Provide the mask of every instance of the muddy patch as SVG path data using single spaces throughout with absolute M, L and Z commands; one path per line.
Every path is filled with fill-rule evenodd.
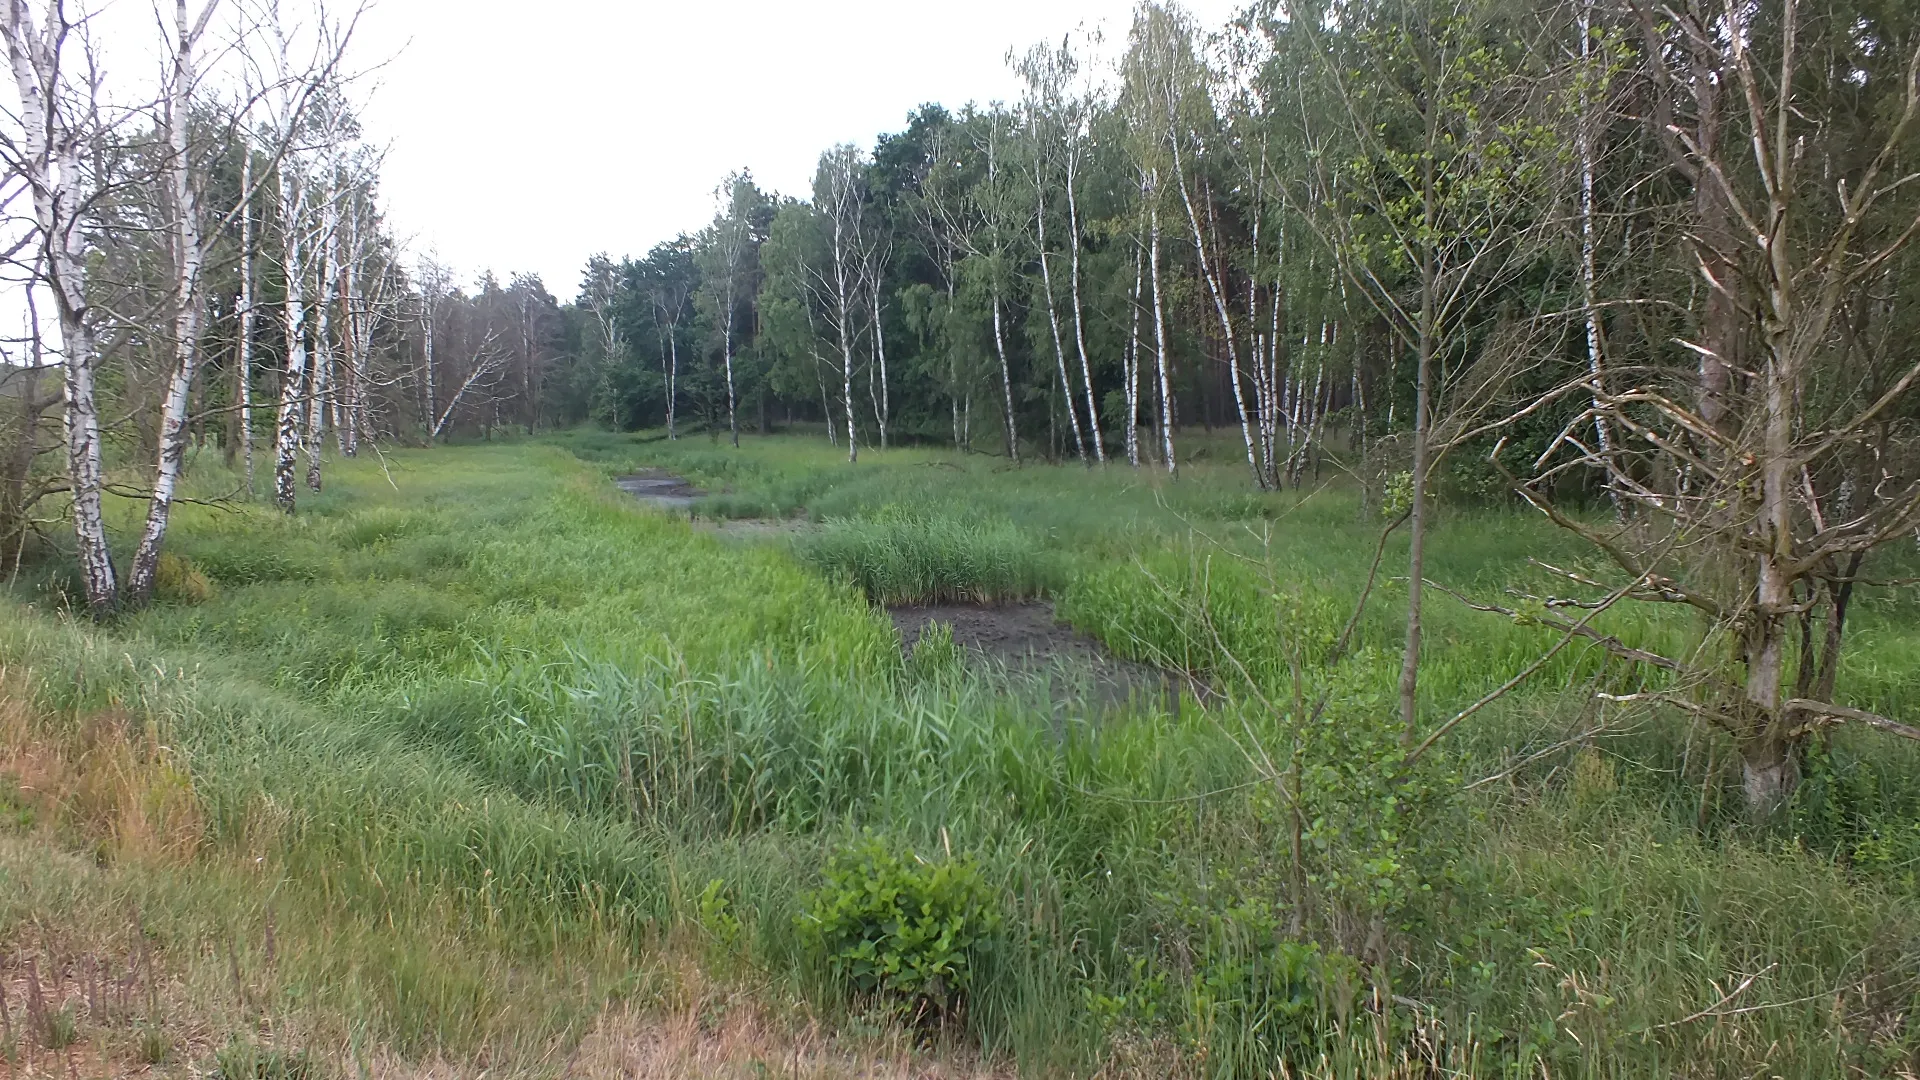
M 722 536 L 745 540 L 777 540 L 801 534 L 817 527 L 805 518 L 772 519 L 768 518 L 728 518 L 724 519 L 702 519 L 700 526 Z
M 618 488 L 644 503 L 675 511 L 689 511 L 695 500 L 705 493 L 690 484 L 684 478 L 657 471 L 648 471 L 619 478 L 614 482 Z
M 975 666 L 998 667 L 1015 676 L 1045 676 L 1057 708 L 1084 696 L 1085 702 L 1103 710 L 1126 706 L 1158 704 L 1176 713 L 1184 697 L 1204 698 L 1204 689 L 1186 676 L 1113 656 L 1094 638 L 1076 631 L 1056 618 L 1051 604 L 1037 602 L 999 605 L 899 605 L 887 609 L 909 658 L 923 635 L 937 623 L 950 627 L 954 644 L 964 649 Z

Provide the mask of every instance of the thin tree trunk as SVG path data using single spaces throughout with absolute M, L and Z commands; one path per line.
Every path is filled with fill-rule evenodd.
M 1035 155 L 1036 230 L 1043 289 L 1043 299 L 1047 312 L 1059 379 L 1077 454 L 1084 463 L 1087 459 L 1086 447 L 1082 435 L 1066 360 L 1060 324 L 1054 298 L 1046 240 L 1045 186 L 1040 164 L 1041 156 L 1037 151 Z
M 31 193 L 47 283 L 53 293 L 61 335 L 66 399 L 65 432 L 77 554 L 88 608 L 96 618 L 110 614 L 118 602 L 118 587 L 107 541 L 101 505 L 103 476 L 100 425 L 95 392 L 96 347 L 85 280 L 86 243 L 81 227 L 81 139 L 49 101 L 66 90 L 57 51 L 65 37 L 35 26 L 23 0 L 7 0 L 5 17 L 9 57 L 19 91 L 24 155 L 20 164 Z
M 200 282 L 205 253 L 200 227 L 198 201 L 192 183 L 189 138 L 189 96 L 195 77 L 193 46 L 201 27 L 190 27 L 186 0 L 176 0 L 174 70 L 166 121 L 169 155 L 169 175 L 174 223 L 174 363 L 163 403 L 155 481 L 140 542 L 137 546 L 127 581 L 128 602 L 143 607 L 152 596 L 159 559 L 184 458 L 188 432 L 190 396 L 199 368 L 202 313 Z
M 1072 307 L 1076 348 L 1080 362 L 1087 405 L 1088 430 L 1097 461 L 1104 466 L 1106 462 L 1099 412 L 1086 341 L 1081 282 L 1081 235 L 1078 220 L 1076 190 L 1078 150 L 1077 142 L 1068 149 L 1067 160 L 1066 194 L 1069 217 L 1070 283 L 1070 300 Z
M 1129 339 L 1124 360 L 1126 413 L 1125 449 L 1129 465 L 1137 469 L 1140 464 L 1139 429 L 1139 395 L 1140 359 L 1142 348 L 1140 325 L 1143 312 L 1141 298 L 1145 273 L 1146 252 L 1144 246 L 1136 245 L 1136 275 L 1131 295 L 1129 314 Z
M 814 356 L 822 401 L 824 418 L 830 446 L 837 446 L 838 442 L 835 434 L 833 405 L 825 378 L 825 363 L 816 351 Z
M 281 190 L 284 276 L 286 284 L 283 317 L 286 346 L 276 436 L 275 465 L 275 500 L 282 510 L 291 513 L 295 508 L 295 464 L 300 445 L 304 401 L 307 391 L 306 311 L 303 285 L 305 273 L 301 244 L 304 192 L 292 171 L 292 162 L 281 162 Z
M 436 296 L 430 295 L 424 298 L 423 309 L 423 337 L 425 368 L 424 389 L 425 421 L 432 425 L 437 412 L 436 365 L 434 323 Z
M 1595 207 L 1595 139 L 1590 86 L 1585 69 L 1592 55 L 1592 0 L 1582 0 L 1578 18 L 1579 54 L 1583 70 L 1580 87 L 1577 150 L 1580 171 L 1579 210 L 1581 237 L 1581 278 L 1589 375 L 1593 385 L 1594 432 L 1601 459 L 1611 460 L 1612 433 L 1602 410 L 1602 398 L 1605 393 L 1603 330 L 1598 300 Z M 1626 507 L 1618 488 L 1609 480 L 1607 487 L 1616 520 L 1625 520 Z
M 365 343 L 364 338 L 364 303 L 359 295 L 358 268 L 362 252 L 357 209 L 350 209 L 340 263 L 342 316 L 342 363 L 338 431 L 342 456 L 353 457 L 357 455 L 361 424 L 360 420 Z
M 1154 185 L 1154 201 L 1150 203 L 1150 239 L 1149 256 L 1152 300 L 1154 312 L 1155 346 L 1160 411 L 1161 449 L 1164 464 L 1170 475 L 1177 475 L 1177 464 L 1174 451 L 1172 403 L 1167 360 L 1167 338 L 1161 282 L 1160 257 L 1161 233 L 1157 201 L 1157 173 Z
M 1010 366 L 1004 340 L 1001 311 L 1001 302 L 996 282 L 992 300 L 992 326 L 996 351 L 1002 376 L 1007 447 L 1009 457 L 1014 464 L 1019 464 L 1019 449 L 1011 389 Z
M 317 493 L 322 490 L 322 462 L 329 407 L 332 399 L 331 381 L 333 362 L 330 319 L 334 291 L 331 274 L 331 246 L 337 235 L 338 223 L 334 197 L 330 192 L 323 214 L 323 230 L 315 250 L 317 296 L 310 384 L 306 421 L 306 484 L 309 490 Z
M 857 463 L 858 445 L 854 398 L 852 394 L 854 364 L 850 339 L 843 321 L 840 330 L 840 344 L 842 353 L 843 397 L 849 463 Z
M 1411 499 L 1409 518 L 1410 544 L 1404 654 L 1398 685 L 1403 748 L 1411 751 L 1418 733 L 1418 679 L 1423 626 L 1424 564 L 1428 500 L 1427 495 L 1428 441 L 1430 422 L 1430 385 L 1435 333 L 1435 269 L 1430 248 L 1426 248 L 1421 269 L 1421 304 L 1418 319 L 1415 417 L 1413 439 Z M 1427 220 L 1434 220 L 1434 197 L 1430 154 L 1426 187 Z
M 677 439 L 676 428 L 677 402 L 677 326 L 670 325 L 667 332 L 668 350 L 668 365 L 666 375 L 666 410 L 667 436 L 670 442 Z
M 239 441 L 243 457 L 247 496 L 251 500 L 255 491 L 255 465 L 251 386 L 254 285 L 254 236 L 251 198 L 241 212 L 241 230 L 239 320 L 235 382 L 239 421 Z M 241 191 L 246 194 L 252 191 L 252 151 L 250 146 L 243 146 Z
M 960 386 L 957 343 L 952 340 L 951 325 L 955 304 L 954 268 L 949 260 L 946 269 L 947 304 L 943 317 L 940 331 L 946 342 L 949 392 L 955 450 L 966 450 L 962 428 L 961 405 L 962 392 Z
M 724 291 L 726 310 L 723 322 L 723 357 L 725 372 L 729 424 L 731 443 L 737 449 L 739 445 L 739 432 L 736 410 L 736 396 L 733 363 L 734 302 L 732 277 L 734 270 L 730 257 L 728 266 L 729 280 Z
M 1190 225 L 1201 270 L 1220 323 L 1227 355 L 1238 421 L 1249 466 L 1258 486 L 1264 491 L 1266 484 L 1256 454 L 1245 406 L 1235 332 L 1228 306 L 1224 280 L 1225 266 L 1217 266 L 1208 253 L 1206 238 L 1185 180 L 1181 162 L 1180 139 L 1172 139 L 1177 180 L 1182 202 Z
M 876 416 L 879 432 L 879 447 L 884 450 L 888 445 L 888 418 L 890 407 L 888 376 L 882 319 L 883 314 L 879 273 L 876 268 L 871 294 L 875 363 L 878 370 L 879 394 L 876 403 Z

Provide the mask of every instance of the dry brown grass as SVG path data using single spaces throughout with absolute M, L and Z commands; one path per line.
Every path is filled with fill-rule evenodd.
M 120 860 L 180 864 L 192 859 L 200 844 L 204 825 L 189 776 L 160 738 L 156 727 L 120 707 L 76 718 L 50 715 L 34 707 L 30 681 L 21 673 L 0 668 L 0 783 L 0 797 L 11 795 L 38 825 L 82 839 L 100 854 Z
M 878 1023 L 870 1037 L 852 1038 L 828 1032 L 800 1001 L 777 1001 L 713 981 L 696 961 L 683 959 L 662 969 L 663 987 L 655 1000 L 644 1003 L 615 1003 L 604 1012 L 568 1062 L 564 1076 L 578 1080 L 756 1080 L 767 1076 L 803 1080 L 986 1080 L 1014 1075 L 1009 1069 L 991 1067 L 967 1052 L 932 1052 L 894 1024 Z

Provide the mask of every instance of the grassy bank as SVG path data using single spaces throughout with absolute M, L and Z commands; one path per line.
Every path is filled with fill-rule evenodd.
M 82 1021 L 134 1057 L 147 1026 L 170 1032 L 179 1068 L 241 1051 L 305 1052 L 339 1072 L 365 1061 L 484 1063 L 495 1074 L 554 1074 L 617 1031 L 659 1031 L 709 983 L 800 1030 L 815 1017 L 850 1041 L 918 1036 L 845 996 L 812 924 L 835 857 L 868 844 L 979 875 L 981 920 L 936 1049 L 1042 1074 L 1265 1075 L 1281 1065 L 1348 1076 L 1410 1053 L 1483 1076 L 1828 1075 L 1836 1061 L 1871 1076 L 1913 1067 L 1920 948 L 1916 763 L 1898 747 L 1842 739 L 1820 756 L 1791 828 L 1750 831 L 1725 801 L 1726 749 L 1671 717 L 1598 717 L 1579 680 L 1634 677 L 1571 649 L 1531 688 L 1466 725 L 1410 780 L 1383 783 L 1396 603 L 1405 586 L 1387 581 L 1360 627 L 1352 663 L 1304 688 L 1330 704 L 1313 723 L 1287 708 L 1294 658 L 1336 636 L 1371 562 L 1378 528 L 1341 489 L 1254 496 L 1240 469 L 1201 462 L 1176 483 L 1120 468 L 1027 467 L 924 450 L 869 453 L 852 469 L 825 445 L 782 438 L 726 448 L 575 432 L 541 444 L 446 448 L 341 464 L 291 520 L 263 508 L 184 508 L 171 544 L 211 585 L 101 630 L 61 616 L 54 577 L 23 581 L 0 617 L 16 778 L 30 754 L 77 793 L 112 746 L 121 795 L 48 800 L 19 784 L 0 854 L 0 934 L 18 952 L 134 958 L 150 942 L 174 999 Z M 878 600 L 1038 596 L 1125 655 L 1211 677 L 1226 701 L 1101 719 L 947 654 L 904 663 Z M 1540 652 L 1539 632 L 1436 601 L 1424 694 L 1435 715 L 1472 701 Z M 1580 558 L 1531 519 L 1506 511 L 1450 509 L 1434 542 L 1435 579 L 1487 595 L 1530 580 L 1526 555 Z M 1920 616 L 1908 597 L 1864 610 L 1847 691 L 1890 712 L 1916 701 Z M 699 516 L 811 517 L 821 528 L 790 541 L 742 542 L 624 500 L 606 478 L 641 467 L 676 469 L 712 491 Z M 1614 633 L 1684 640 L 1687 624 L 1621 614 Z M 1605 718 L 1618 726 L 1462 792 Z M 148 1014 L 207 1002 L 184 1028 Z M 1290 764 L 1291 788 L 1270 783 L 1261 755 Z

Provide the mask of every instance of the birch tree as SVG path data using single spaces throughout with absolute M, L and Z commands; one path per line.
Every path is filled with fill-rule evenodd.
M 709 256 L 701 279 L 702 291 L 708 295 L 715 327 L 720 333 L 729 432 L 733 446 L 740 446 L 734 363 L 738 336 L 736 322 L 748 283 L 744 280 L 755 243 L 752 218 L 757 192 L 748 173 L 742 172 L 730 174 L 715 192 L 719 205 L 704 252 Z
M 985 157 L 985 173 L 969 192 L 977 229 L 964 238 L 970 253 L 969 263 L 988 294 L 993 346 L 1000 370 L 1007 453 L 1012 463 L 1020 463 L 1018 428 L 1014 409 L 1012 371 L 1004 323 L 1004 310 L 1015 257 L 1015 239 L 1023 229 L 1026 215 L 1019 209 L 1016 178 L 1005 159 L 1010 117 L 997 105 L 978 117 L 981 130 L 975 137 L 977 151 Z
M 1036 46 L 1013 65 L 1027 83 L 1022 107 L 1026 128 L 1033 211 L 1034 237 L 1041 286 L 1039 300 L 1046 313 L 1057 373 L 1076 455 L 1084 462 L 1089 459 L 1068 364 L 1052 270 L 1052 253 L 1047 232 L 1051 195 L 1061 183 L 1061 170 L 1055 166 L 1066 150 L 1063 85 L 1070 74 L 1071 56 L 1062 57 L 1046 45 Z M 1073 179 L 1069 170 L 1064 180 L 1070 188 Z M 1077 246 L 1076 235 L 1069 240 Z
M 1185 45 L 1164 8 L 1145 3 L 1137 10 L 1127 53 L 1122 65 L 1123 105 L 1129 117 L 1128 153 L 1138 178 L 1137 185 L 1141 207 L 1141 243 L 1144 248 L 1147 292 L 1151 304 L 1158 436 L 1161 463 L 1171 476 L 1178 473 L 1173 431 L 1174 405 L 1170 373 L 1168 317 L 1163 259 L 1165 247 L 1161 218 L 1166 178 L 1175 169 L 1170 153 L 1181 117 L 1169 79 L 1178 76 L 1169 70 L 1177 65 L 1176 55 Z
M 186 449 L 190 392 L 199 371 L 204 303 L 201 287 L 206 251 L 193 149 L 189 144 L 190 107 L 197 84 L 196 50 L 219 3 L 210 0 L 191 18 L 186 0 L 175 0 L 173 62 L 163 119 L 168 159 L 166 170 L 173 223 L 173 369 L 163 401 L 157 472 L 145 525 L 128 574 L 127 601 L 138 607 L 149 600 Z
M 64 381 L 67 460 L 76 545 L 87 608 L 98 618 L 112 613 L 119 601 L 116 573 L 110 555 L 101 504 L 103 480 L 101 430 L 96 385 L 99 357 L 86 273 L 88 246 L 83 227 L 88 205 L 95 193 L 86 166 L 100 128 L 98 86 L 84 52 L 82 32 L 60 0 L 49 0 L 37 15 L 28 0 L 4 0 L 7 47 L 18 98 L 22 137 L 17 166 L 30 196 L 39 280 L 51 298 L 59 330 Z
M 853 389 L 860 324 L 867 314 L 861 292 L 867 272 L 862 233 L 864 195 L 861 180 L 863 156 L 858 148 L 844 143 L 822 154 L 814 182 L 814 207 L 821 216 L 828 239 L 824 265 L 812 267 L 810 272 L 826 302 L 823 309 L 831 330 L 841 381 L 849 463 L 857 461 L 859 446 Z
M 275 442 L 275 502 L 289 514 L 296 506 L 295 469 L 302 448 L 309 452 L 308 484 L 318 490 L 318 448 L 311 442 L 313 403 L 321 399 L 320 379 L 310 358 L 307 291 L 327 238 L 313 216 L 329 207 L 332 193 L 318 166 L 340 134 L 334 125 L 345 116 L 336 99 L 326 110 L 315 109 L 317 100 L 337 89 L 340 64 L 359 14 L 343 23 L 331 20 L 324 8 L 316 10 L 314 24 L 306 27 L 289 17 L 278 0 L 268 0 L 260 16 L 272 43 L 260 84 L 273 90 L 262 97 L 267 117 L 266 144 L 280 148 L 275 166 L 278 194 L 279 263 L 285 289 L 281 320 L 285 344 Z

